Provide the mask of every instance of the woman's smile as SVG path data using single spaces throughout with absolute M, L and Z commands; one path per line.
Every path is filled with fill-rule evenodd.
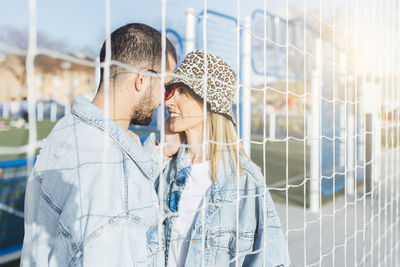
M 173 118 L 179 117 L 183 115 L 179 113 L 172 113 L 174 112 L 170 113 L 170 117 Z

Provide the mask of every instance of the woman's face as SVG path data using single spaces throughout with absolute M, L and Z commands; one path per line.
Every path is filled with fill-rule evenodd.
M 192 91 L 184 86 L 177 85 L 175 88 L 167 90 L 166 95 L 169 94 L 170 98 L 164 101 L 167 107 L 169 112 L 170 122 L 169 127 L 171 132 L 180 132 L 197 129 L 201 130 L 203 125 L 203 103 L 200 98 L 197 98 Z M 173 89 L 175 92 L 173 93 Z

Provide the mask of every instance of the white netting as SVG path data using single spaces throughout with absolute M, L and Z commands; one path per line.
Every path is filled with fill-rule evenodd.
M 346 1 L 327 3 L 307 0 L 295 5 L 288 1 L 273 4 L 265 0 L 262 4 L 237 0 L 228 3 L 229 11 L 218 12 L 205 0 L 193 9 L 186 3 L 162 0 L 159 12 L 153 15 L 161 17 L 162 48 L 166 48 L 165 36 L 170 38 L 177 47 L 180 62 L 192 49 L 201 49 L 225 59 L 235 70 L 239 78 L 234 110 L 240 137 L 236 147 L 241 143 L 251 158 L 261 169 L 280 216 L 293 266 L 399 266 L 400 123 L 400 54 L 397 45 L 400 40 L 399 0 Z M 60 104 L 54 94 L 48 103 L 37 95 L 44 94 L 37 72 L 43 70 L 35 60 L 40 56 L 53 60 L 64 64 L 65 71 L 78 70 L 89 74 L 84 78 L 96 81 L 95 72 L 101 65 L 95 60 L 76 57 L 37 45 L 36 1 L 30 0 L 29 42 L 25 48 L 10 45 L 5 39 L 0 42 L 0 73 L 9 74 L 10 68 L 6 66 L 13 58 L 23 57 L 25 89 L 11 88 L 3 83 L 0 116 L 8 128 L 0 134 L 5 141 L 0 143 L 0 177 L 0 200 L 1 240 L 15 248 L 22 236 L 23 200 L 26 176 L 31 169 L 36 151 L 56 120 L 69 112 L 72 98 Z M 136 72 L 140 70 L 112 60 L 108 41 L 104 63 L 105 87 L 104 111 L 109 112 L 109 66 L 115 64 Z M 165 147 L 164 132 L 165 104 L 161 103 L 156 124 L 160 134 L 160 146 Z M 167 21 L 177 16 L 187 23 L 185 30 L 168 28 Z M 111 32 L 110 3 L 105 2 L 106 15 L 104 20 L 106 38 Z M 69 77 L 68 88 L 74 88 L 73 96 L 87 94 L 91 91 L 80 90 L 73 77 Z M 239 235 L 240 192 L 237 186 L 235 234 Z M 166 75 L 166 59 L 163 53 L 161 74 L 147 74 L 161 77 L 160 82 L 164 83 Z M 199 210 L 204 230 L 206 201 Z M 103 160 L 107 162 L 108 140 L 105 136 Z M 15 228 L 17 238 L 11 241 L 6 232 Z M 29 115 L 26 122 L 17 122 L 25 113 Z M 206 247 L 206 234 L 203 230 L 201 243 Z M 169 17 L 168 6 L 174 7 L 174 16 Z M 148 132 L 142 128 L 133 128 L 145 136 Z M 203 147 L 210 143 L 204 132 Z M 15 113 L 12 107 L 17 105 L 22 112 Z M 28 101 L 18 103 L 25 95 Z M 159 223 L 161 228 L 164 219 L 161 215 Z M 94 91 L 96 83 L 88 85 Z M 239 257 L 234 257 L 232 263 L 238 262 Z M 59 80 L 53 77 L 53 86 Z M 203 148 L 203 160 L 207 156 Z M 15 157 L 23 159 L 9 161 Z M 161 206 L 159 212 L 165 214 Z M 104 175 L 107 167 L 104 163 Z

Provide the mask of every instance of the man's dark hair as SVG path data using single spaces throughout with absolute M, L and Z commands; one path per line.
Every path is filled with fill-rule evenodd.
M 145 68 L 156 69 L 161 67 L 162 47 L 162 37 L 160 32 L 153 28 L 147 25 L 139 23 L 132 23 L 121 27 L 111 33 L 111 60 L 115 60 L 125 64 L 127 64 L 137 68 Z M 171 42 L 166 37 L 166 66 L 169 66 L 168 54 L 177 62 L 177 56 L 175 48 Z M 114 78 L 118 73 L 130 71 L 122 67 L 111 65 L 110 68 L 110 77 Z M 104 42 L 100 54 L 100 62 L 104 62 L 106 53 L 106 42 Z M 104 68 L 101 68 L 100 84 L 102 84 L 104 77 Z

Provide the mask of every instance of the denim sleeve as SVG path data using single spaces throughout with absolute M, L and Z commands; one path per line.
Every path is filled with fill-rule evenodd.
M 51 201 L 50 199 L 46 199 L 44 192 L 41 191 L 40 177 L 36 176 L 34 171 L 27 181 L 27 185 L 25 197 L 24 220 L 24 238 L 20 264 L 22 266 L 49 266 L 49 260 L 54 253 L 54 247 L 58 234 L 57 224 L 59 219 L 59 213 L 50 205 Z
M 156 133 L 151 133 L 143 143 L 143 147 L 146 153 L 148 153 L 152 159 L 155 164 L 153 164 L 153 168 L 157 168 L 162 161 L 161 168 L 157 169 L 158 170 L 153 170 L 153 173 L 159 173 L 165 169 L 169 163 L 171 159 L 165 156 L 162 151 L 160 147 L 158 145 L 157 138 L 155 134 Z
M 285 238 L 282 229 L 280 220 L 269 192 L 266 188 L 266 199 L 259 207 L 259 225 L 257 233 L 255 237 L 253 248 L 253 254 L 246 256 L 243 266 L 255 266 L 278 267 L 287 267 L 291 266 L 290 259 Z M 261 196 L 261 201 L 265 198 Z

